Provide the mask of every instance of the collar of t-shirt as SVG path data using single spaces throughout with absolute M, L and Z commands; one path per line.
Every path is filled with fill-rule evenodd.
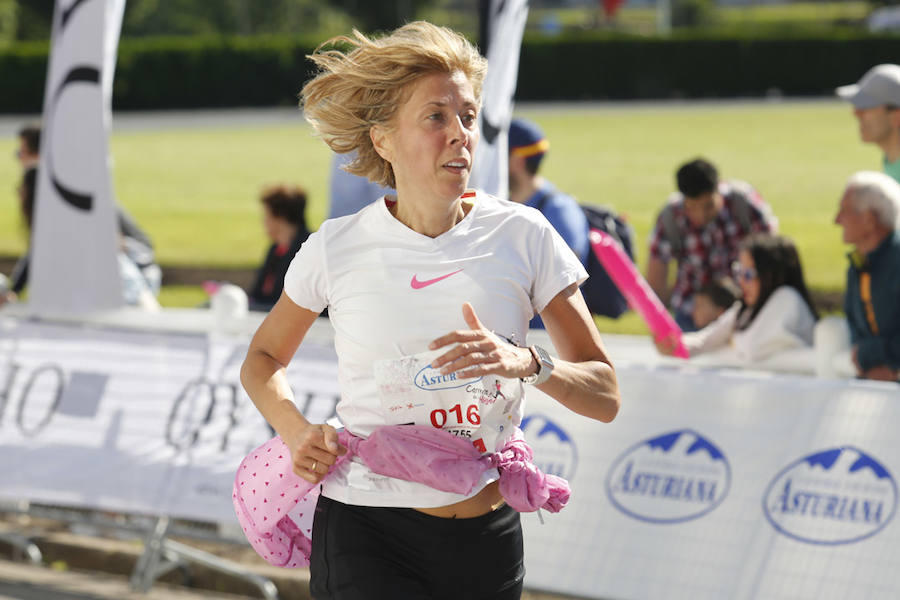
M 887 158 L 885 155 L 883 158 L 883 169 L 885 173 L 890 176 L 894 179 L 900 182 L 900 159 L 896 160 L 892 162 L 888 162 Z
M 461 197 L 463 201 L 473 205 L 463 218 L 450 229 L 433 239 L 408 227 L 393 215 L 390 210 L 397 202 L 395 197 L 385 195 L 382 202 L 376 202 L 378 218 L 395 234 L 410 240 L 419 240 L 430 243 L 440 243 L 446 240 L 454 239 L 460 235 L 464 235 L 469 229 L 479 207 L 478 196 L 479 192 L 472 190 L 467 190 Z

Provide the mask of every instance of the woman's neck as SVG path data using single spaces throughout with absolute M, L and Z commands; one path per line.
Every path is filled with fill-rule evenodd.
M 448 204 L 440 201 L 425 202 L 405 201 L 401 198 L 409 198 L 408 194 L 402 197 L 398 190 L 397 200 L 393 205 L 389 205 L 389 210 L 394 217 L 412 230 L 429 237 L 434 238 L 448 231 L 464 218 L 468 211 L 469 206 L 463 204 L 461 198 L 457 198 Z

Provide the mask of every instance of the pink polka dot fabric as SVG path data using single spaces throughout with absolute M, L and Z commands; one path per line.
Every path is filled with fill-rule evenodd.
M 532 462 L 533 453 L 518 428 L 499 452 L 483 455 L 467 440 L 428 426 L 404 425 L 380 427 L 366 440 L 344 431 L 339 432 L 340 442 L 348 448 L 348 453 L 338 459 L 332 471 L 353 455 L 358 456 L 376 473 L 409 481 L 416 481 L 442 491 L 469 495 L 485 470 L 496 467 L 500 474 L 500 491 L 508 504 L 519 512 L 531 512 L 541 508 L 553 512 L 561 510 L 569 500 L 570 490 L 566 479 L 542 473 Z M 312 484 L 293 473 L 290 452 L 279 436 L 250 453 L 239 466 L 234 482 L 233 501 L 238 519 L 251 546 L 272 565 L 283 567 L 300 567 L 309 565 L 313 516 L 320 486 Z

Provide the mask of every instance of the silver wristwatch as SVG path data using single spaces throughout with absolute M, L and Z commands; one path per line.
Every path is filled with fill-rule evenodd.
M 538 365 L 538 369 L 534 374 L 521 378 L 524 383 L 532 385 L 540 385 L 549 379 L 554 368 L 554 364 L 552 358 L 548 352 L 540 346 L 533 345 L 528 348 Z

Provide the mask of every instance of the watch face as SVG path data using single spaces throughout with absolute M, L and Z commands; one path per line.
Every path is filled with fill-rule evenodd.
M 554 365 L 551 357 L 548 352 L 539 346 L 535 345 L 530 347 L 534 350 L 535 357 L 538 364 L 538 369 L 536 373 L 527 377 L 523 378 L 523 382 L 530 384 L 540 384 L 547 380 L 552 372 Z
M 551 369 L 553 366 L 553 362 L 551 357 L 546 350 L 539 346 L 534 346 L 540 359 L 542 366 L 549 366 Z

